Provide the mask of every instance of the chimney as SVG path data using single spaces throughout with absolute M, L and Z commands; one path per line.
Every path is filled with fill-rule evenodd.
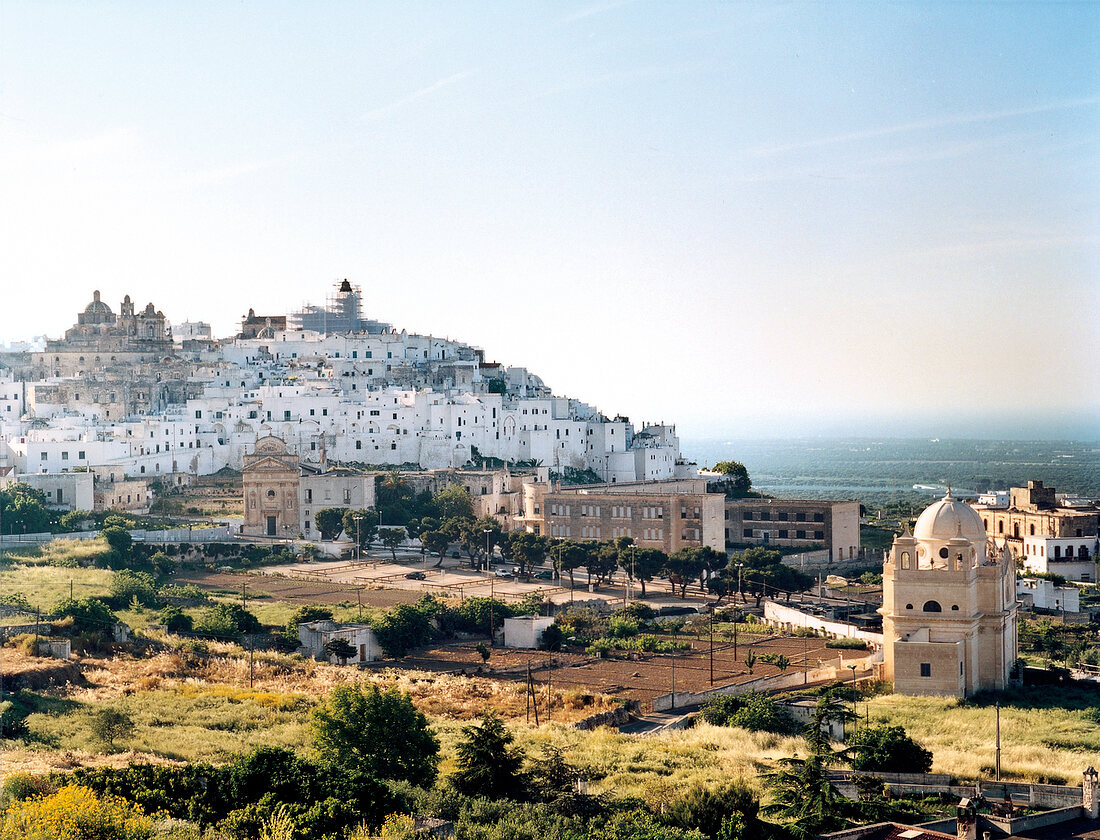
M 963 797 L 957 807 L 957 840 L 977 840 L 977 817 L 975 804 L 969 797 Z
M 1089 765 L 1083 773 L 1082 796 L 1082 805 L 1089 818 L 1094 820 L 1100 818 L 1100 785 L 1098 785 L 1098 771 Z

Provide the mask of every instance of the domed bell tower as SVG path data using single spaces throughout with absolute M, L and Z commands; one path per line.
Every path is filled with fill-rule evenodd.
M 1016 656 L 1016 621 L 1015 572 L 1012 564 L 987 555 L 985 528 L 978 514 L 968 505 L 949 494 L 922 512 L 911 535 L 907 529 L 895 539 L 883 570 L 883 619 L 885 674 L 899 694 L 965 696 L 981 690 L 1005 688 Z

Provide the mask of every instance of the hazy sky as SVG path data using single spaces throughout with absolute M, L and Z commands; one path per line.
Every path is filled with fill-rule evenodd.
M 2 1 L 0 15 L 0 342 L 64 332 L 97 287 L 116 311 L 123 294 L 154 303 L 173 321 L 206 319 L 225 336 L 248 308 L 275 314 L 323 297 L 340 277 L 363 285 L 368 315 L 417 331 L 456 337 L 484 348 L 488 358 L 529 367 L 557 391 L 635 419 L 677 421 L 682 435 L 840 434 L 1100 435 L 1100 3 L 601 3 L 129 2 L 63 3 Z

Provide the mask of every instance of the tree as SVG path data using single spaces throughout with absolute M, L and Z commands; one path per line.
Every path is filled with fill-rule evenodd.
M 719 473 L 722 477 L 718 483 L 720 488 L 727 498 L 743 498 L 751 491 L 752 481 L 746 468 L 742 463 L 735 461 L 721 461 L 714 465 L 713 472 Z
M 614 572 L 618 565 L 618 552 L 615 546 L 610 543 L 599 544 L 590 542 L 586 546 L 587 559 L 585 565 L 588 576 L 588 586 L 592 586 L 593 577 L 595 577 L 598 583 L 606 579 Z
M 345 510 L 341 508 L 323 508 L 316 511 L 314 515 L 314 523 L 323 540 L 334 540 L 343 529 L 343 519 Z
M 368 548 L 377 531 L 378 525 L 378 516 L 375 511 L 362 509 L 356 510 L 349 509 L 343 512 L 342 522 L 343 530 L 351 540 L 356 541 L 360 549 Z
M 933 763 L 933 754 L 910 737 L 901 726 L 861 726 L 852 735 L 848 743 L 847 754 L 853 769 L 861 771 L 911 773 L 926 773 L 930 771 Z
M 46 499 L 44 494 L 24 483 L 20 482 L 11 485 L 0 491 L 0 524 L 6 534 L 47 532 L 50 522 L 50 515 L 45 505 Z
M 378 778 L 399 780 L 430 788 L 438 772 L 439 742 L 430 730 L 426 717 L 416 709 L 409 694 L 394 687 L 382 691 L 375 685 L 360 684 L 334 687 L 321 706 L 312 711 L 310 724 L 311 744 L 314 752 L 322 763 L 339 772 L 365 772 Z
M 112 553 L 117 561 L 124 562 L 130 558 L 132 550 L 133 540 L 128 530 L 117 525 L 109 525 L 101 530 L 100 535 L 105 538 Z
M 387 527 L 378 529 L 378 536 L 383 546 L 391 551 L 391 556 L 394 562 L 396 562 L 396 549 L 405 541 L 405 529 L 396 527 Z
M 456 747 L 458 769 L 451 778 L 453 785 L 459 792 L 472 797 L 482 796 L 493 798 L 521 799 L 526 789 L 527 781 L 521 769 L 524 759 L 522 751 L 511 746 L 514 738 L 507 730 L 499 717 L 487 712 L 478 724 L 465 726 L 462 731 L 462 738 Z
M 113 626 L 118 622 L 117 617 L 103 601 L 91 598 L 76 600 L 67 600 L 60 603 L 54 610 L 54 614 L 60 618 L 72 618 L 72 629 L 75 633 L 110 638 Z
M 458 530 L 461 543 L 471 560 L 472 567 L 476 569 L 482 565 L 481 558 L 485 557 L 487 564 L 488 560 L 486 553 L 487 546 L 491 555 L 492 547 L 500 542 L 502 531 L 501 523 L 491 516 L 484 516 L 477 520 L 464 520 L 460 521 Z
M 92 519 L 93 515 L 90 511 L 75 509 L 61 515 L 59 522 L 62 529 L 69 532 L 74 531 L 81 530 L 85 523 Z
M 724 824 L 733 816 L 739 816 L 746 827 L 757 827 L 758 820 L 759 802 L 753 790 L 740 779 L 712 788 L 698 782 L 671 802 L 661 817 L 671 825 L 687 829 L 696 828 L 709 838 L 719 838 Z
M 668 562 L 668 556 L 663 552 L 657 549 L 647 548 L 635 548 L 631 559 L 632 563 L 633 573 L 641 584 L 642 598 L 646 598 L 646 583 L 650 581 L 661 572 Z
M 221 639 L 236 640 L 242 634 L 253 634 L 261 631 L 262 627 L 255 615 L 237 603 L 220 603 L 204 611 L 195 627 L 196 631 L 202 634 Z
M 116 741 L 132 738 L 135 728 L 132 718 L 125 712 L 112 707 L 100 708 L 92 714 L 91 731 L 94 738 L 109 749 L 113 751 Z
M 346 638 L 332 638 L 322 646 L 328 656 L 338 658 L 342 664 L 346 664 L 347 659 L 356 655 L 356 648 Z
M 574 570 L 586 564 L 588 557 L 588 550 L 584 544 L 569 540 L 558 542 L 550 554 L 554 559 L 554 564 L 559 574 L 568 573 L 570 581 L 570 588 L 574 588 Z
M 410 649 L 424 646 L 431 640 L 433 632 L 430 616 L 426 610 L 407 604 L 399 604 L 377 617 L 371 620 L 370 625 L 387 656 L 397 658 L 405 656 Z
M 451 540 L 447 533 L 441 530 L 430 530 L 422 532 L 419 536 L 422 545 L 429 553 L 438 555 L 438 561 L 435 565 L 436 568 L 441 567 L 445 554 L 451 543 Z
M 508 557 L 514 561 L 519 568 L 519 575 L 526 577 L 531 567 L 540 563 L 546 558 L 549 548 L 549 542 L 545 537 L 523 531 L 514 531 L 509 534 L 506 543 L 502 543 L 502 553 L 506 544 Z
M 111 596 L 116 604 L 129 602 L 135 598 L 142 604 L 146 606 L 154 605 L 156 597 L 156 591 L 154 579 L 148 572 L 122 569 L 113 574 L 110 586 Z
M 836 791 L 826 774 L 828 761 L 824 756 L 814 754 L 806 759 L 788 758 L 780 759 L 781 768 L 776 772 L 765 776 L 772 801 L 762 809 L 767 814 L 777 816 L 784 821 L 790 834 L 799 840 L 810 840 L 819 834 L 844 828 L 848 825 L 847 814 L 852 813 L 854 803 Z
M 473 504 L 468 490 L 463 485 L 453 484 L 435 494 L 432 500 L 437 514 L 441 519 L 456 518 L 462 520 L 474 520 Z
M 190 632 L 193 628 L 193 620 L 191 616 L 183 612 L 181 608 L 169 605 L 165 607 L 159 612 L 157 622 L 165 626 L 168 632 L 176 633 L 181 632 Z
M 708 560 L 700 547 L 683 547 L 669 555 L 666 564 L 666 568 L 673 583 L 680 586 L 681 598 L 686 598 L 686 588 L 693 580 L 700 578 L 707 565 Z

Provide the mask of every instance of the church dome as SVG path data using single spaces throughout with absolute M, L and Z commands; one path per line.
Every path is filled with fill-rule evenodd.
M 101 300 L 100 292 L 97 289 L 93 294 L 93 299 L 84 310 L 86 314 L 101 314 L 112 315 L 113 313 L 109 306 Z
M 921 513 L 916 522 L 913 531 L 914 538 L 918 539 L 946 541 L 953 539 L 959 534 L 968 540 L 984 542 L 986 538 L 985 528 L 981 518 L 976 511 L 964 502 L 954 499 L 949 492 L 944 498 L 932 504 Z

